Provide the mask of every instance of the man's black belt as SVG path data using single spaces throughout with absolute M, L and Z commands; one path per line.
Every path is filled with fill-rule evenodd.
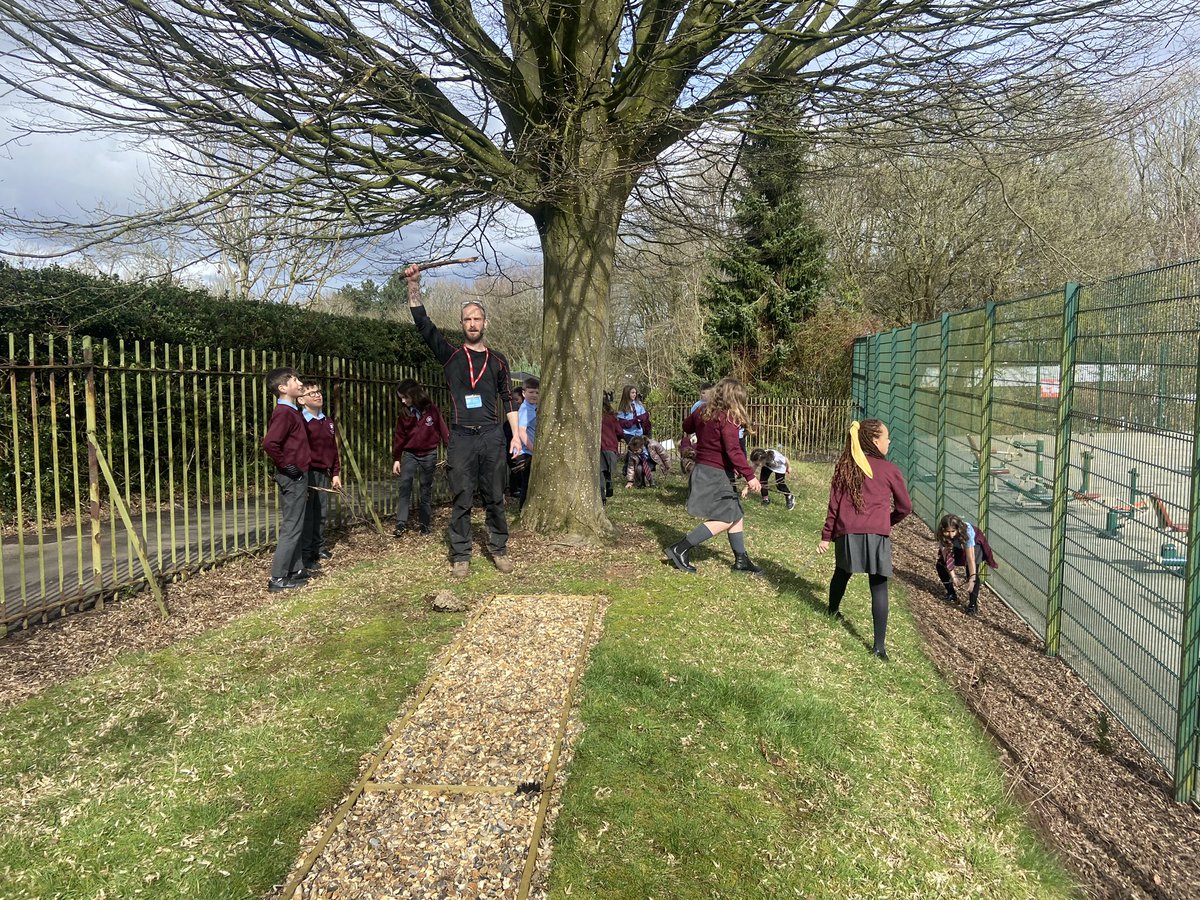
M 497 428 L 500 426 L 495 423 L 479 425 L 464 425 L 456 423 L 449 426 L 450 431 L 457 433 L 472 435 L 477 435 Z

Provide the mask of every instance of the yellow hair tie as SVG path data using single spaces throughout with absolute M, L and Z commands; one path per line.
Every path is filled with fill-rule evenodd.
M 870 463 L 865 453 L 862 448 L 859 438 L 859 433 L 860 423 L 857 421 L 853 421 L 850 427 L 850 447 L 853 460 L 860 470 L 869 478 L 873 478 L 873 471 Z

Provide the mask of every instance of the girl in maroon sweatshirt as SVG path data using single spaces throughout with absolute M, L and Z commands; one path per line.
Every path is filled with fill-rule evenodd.
M 448 445 L 448 429 L 437 406 L 432 402 L 421 385 L 411 378 L 399 382 L 397 393 L 403 407 L 395 427 L 393 443 L 393 475 L 400 476 L 397 517 L 394 535 L 400 537 L 406 530 L 411 509 L 412 486 L 419 470 L 421 476 L 420 489 L 420 517 L 419 534 L 429 535 L 432 512 L 433 481 L 439 445 Z
M 727 470 L 736 471 L 746 478 L 748 489 L 758 492 L 761 487 L 739 441 L 739 428 L 748 425 L 747 394 L 739 380 L 725 377 L 714 388 L 710 401 L 694 410 L 683 421 L 683 432 L 696 435 L 695 465 L 690 477 L 687 507 L 689 514 L 705 520 L 680 541 L 665 550 L 668 559 L 679 570 L 693 574 L 698 570 L 688 562 L 689 551 L 716 534 L 726 531 L 735 559 L 733 570 L 761 574 L 762 570 L 751 561 L 746 552 L 744 537 L 743 513 L 739 497 Z
M 602 401 L 601 438 L 601 452 L 600 469 L 602 480 L 602 502 L 613 496 L 613 473 L 618 471 L 619 463 L 619 445 L 622 435 L 621 425 L 612 406 L 611 399 L 606 393 Z
M 913 510 L 903 476 L 896 466 L 885 459 L 890 442 L 887 426 L 879 420 L 868 419 L 852 423 L 846 445 L 837 461 L 832 479 L 827 517 L 816 552 L 822 555 L 834 542 L 836 566 L 829 588 L 829 615 L 841 618 L 839 608 L 852 573 L 867 573 L 870 585 L 874 634 L 873 654 L 884 661 L 888 659 L 885 643 L 888 614 L 888 579 L 892 573 L 890 530 Z

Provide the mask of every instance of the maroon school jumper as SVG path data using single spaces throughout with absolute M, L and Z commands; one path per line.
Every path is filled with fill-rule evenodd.
M 618 452 L 620 438 L 623 433 L 620 423 L 615 414 L 604 414 L 602 418 L 601 439 L 601 451 Z
M 755 473 L 747 458 L 738 438 L 739 427 L 724 410 L 718 411 L 711 420 L 703 418 L 707 405 L 698 408 L 686 417 L 682 425 L 684 433 L 695 434 L 696 463 L 727 471 L 731 468 L 748 480 L 755 478 Z
M 890 536 L 891 527 L 912 513 L 912 505 L 903 476 L 897 466 L 882 458 L 868 457 L 875 477 L 864 477 L 861 490 L 862 510 L 856 510 L 849 493 L 842 487 L 831 491 L 826 521 L 821 534 L 822 540 L 829 541 L 850 534 L 870 534 Z
M 424 410 L 413 412 L 413 408 L 409 408 L 398 418 L 394 432 L 393 447 L 393 459 L 397 462 L 401 461 L 402 453 L 406 451 L 421 457 L 437 449 L 440 444 L 448 444 L 448 429 L 437 406 L 431 402 Z
M 311 470 L 326 472 L 332 477 L 340 477 L 341 465 L 334 423 L 331 418 L 326 415 L 319 418 L 314 418 L 305 420 L 311 455 Z
M 292 464 L 305 473 L 312 467 L 312 458 L 306 425 L 302 413 L 295 407 L 290 404 L 277 402 L 271 414 L 267 431 L 262 441 L 262 448 L 280 471 Z

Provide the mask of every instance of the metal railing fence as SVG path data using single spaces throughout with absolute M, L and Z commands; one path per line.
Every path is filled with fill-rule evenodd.
M 1200 262 L 1191 262 L 973 309 L 861 339 L 854 346 L 852 390 L 856 416 L 884 419 L 892 432 L 892 458 L 905 470 L 916 512 L 932 529 L 942 514 L 954 512 L 983 527 L 996 551 L 1001 567 L 987 577 L 992 588 L 1045 641 L 1046 653 L 1062 657 L 1174 778 L 1177 800 L 1196 800 L 1200 666 L 1200 567 L 1197 563 L 1200 468 L 1197 451 L 1200 368 Z
M 81 338 L 8 334 L 0 349 L 5 392 L 0 429 L 0 634 L 91 604 L 100 605 L 115 592 L 149 583 L 162 604 L 159 581 L 272 545 L 276 535 L 277 491 L 260 445 L 272 407 L 264 375 L 273 368 L 288 365 L 322 381 L 327 409 L 339 429 L 345 490 L 330 497 L 330 525 L 394 515 L 397 499 L 391 476 L 391 441 L 399 406 L 394 387 L 399 379 L 412 376 L 426 385 L 436 403 L 446 402 L 441 372 L 299 354 Z

